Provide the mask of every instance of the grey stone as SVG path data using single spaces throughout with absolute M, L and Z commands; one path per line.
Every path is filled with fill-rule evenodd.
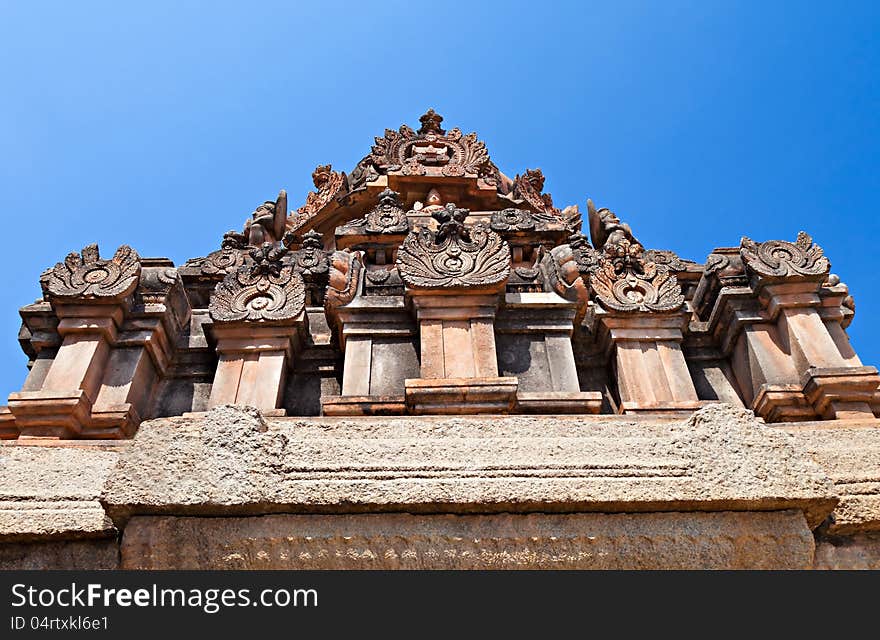
M 803 569 L 812 566 L 814 540 L 800 511 L 756 513 L 710 513 L 467 515 L 282 515 L 236 518 L 137 516 L 128 523 L 121 546 L 122 568 L 127 569 L 747 569 Z
M 115 535 L 115 528 L 98 501 L 104 482 L 117 459 L 118 454 L 114 447 L 98 446 L 30 446 L 11 444 L 0 445 L 0 541 L 23 541 L 53 538 L 71 538 Z
M 867 421 L 862 424 L 842 422 L 834 423 L 825 422 L 803 423 L 799 425 L 787 425 L 784 429 L 793 436 L 798 447 L 808 453 L 825 471 L 832 480 L 841 499 L 832 516 L 828 532 L 837 535 L 880 530 L 880 429 L 875 421 Z
M 142 424 L 132 446 L 124 451 L 105 488 L 102 502 L 117 524 L 134 514 L 215 515 L 405 511 L 412 513 L 723 511 L 802 509 L 811 528 L 822 522 L 838 501 L 831 482 L 817 465 L 798 451 L 791 436 L 758 423 L 747 410 L 713 404 L 683 422 L 606 416 L 404 417 L 263 419 L 255 409 L 224 406 L 204 414 L 150 421 Z

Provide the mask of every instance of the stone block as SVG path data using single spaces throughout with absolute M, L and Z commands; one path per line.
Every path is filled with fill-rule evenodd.
M 0 541 L 29 541 L 56 538 L 76 538 L 113 536 L 116 530 L 98 500 L 105 480 L 117 459 L 117 452 L 107 447 L 28 445 L 8 443 L 0 446 Z
M 530 512 L 769 511 L 793 509 L 803 511 L 811 528 L 824 521 L 838 501 L 832 482 L 786 432 L 760 424 L 748 410 L 712 404 L 685 420 L 611 416 L 517 416 L 297 418 L 263 419 L 256 410 L 223 406 L 205 414 L 146 421 L 120 456 L 100 500 L 118 525 L 137 514 L 232 516 L 277 513 L 334 513 L 404 511 L 411 513 Z
M 813 561 L 814 540 L 800 511 L 777 511 L 762 513 L 531 514 L 467 515 L 428 515 L 394 514 L 352 515 L 278 515 L 238 518 L 189 518 L 140 516 L 130 520 L 121 543 L 122 569 L 494 569 L 808 569 Z

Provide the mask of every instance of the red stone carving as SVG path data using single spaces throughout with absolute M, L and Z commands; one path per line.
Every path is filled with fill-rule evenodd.
M 42 274 L 41 284 L 45 293 L 49 296 L 68 298 L 122 298 L 133 292 L 139 280 L 141 267 L 138 253 L 126 244 L 118 248 L 111 260 L 101 260 L 97 244 L 89 244 L 80 253 L 72 252 L 64 260 Z
M 490 286 L 506 281 L 510 272 L 510 250 L 508 244 L 496 233 L 487 228 L 484 224 L 478 223 L 469 228 L 465 227 L 464 221 L 469 212 L 450 203 L 440 212 L 436 212 L 432 215 L 441 225 L 436 233 L 424 227 L 409 233 L 399 253 L 397 263 L 402 278 L 408 287 L 423 289 L 454 288 L 477 288 Z
M 249 254 L 251 261 L 226 277 L 216 288 L 209 307 L 211 318 L 218 322 L 291 320 L 299 316 L 304 309 L 305 289 L 303 278 L 290 263 L 286 264 L 281 260 L 287 252 L 286 248 L 266 243 L 262 247 L 252 249 Z
M 779 240 L 773 240 L 758 244 L 746 236 L 741 239 L 741 255 L 747 267 L 758 274 L 770 277 L 818 276 L 828 274 L 830 267 L 830 263 L 819 246 L 813 242 L 811 236 L 800 230 L 795 243 Z

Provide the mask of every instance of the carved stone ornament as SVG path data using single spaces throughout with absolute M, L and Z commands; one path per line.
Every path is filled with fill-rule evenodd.
M 247 246 L 247 239 L 244 234 L 229 230 L 224 236 L 221 245 L 221 249 L 213 252 L 202 258 L 191 259 L 184 265 L 185 269 L 198 269 L 203 276 L 223 276 L 236 270 L 244 264 Z
M 489 287 L 506 281 L 510 272 L 510 250 L 508 244 L 497 234 L 481 222 L 468 228 L 463 224 L 470 211 L 461 209 L 450 203 L 432 216 L 439 222 L 439 229 L 435 233 L 424 227 L 412 231 L 406 238 L 398 254 L 397 264 L 404 283 L 411 288 L 421 289 Z
M 40 278 L 43 291 L 50 296 L 76 298 L 120 298 L 132 294 L 140 278 L 141 266 L 137 252 L 127 245 L 120 246 L 110 260 L 101 260 L 97 244 L 89 244 L 80 253 L 72 252 L 65 259 L 43 273 Z
M 142 269 L 139 285 L 137 291 L 137 295 L 143 304 L 164 304 L 169 291 L 179 280 L 179 275 L 177 269 L 173 267 L 147 267 Z
M 582 234 L 577 233 L 571 237 L 568 244 L 557 246 L 542 256 L 539 264 L 547 286 L 565 299 L 577 303 L 576 324 L 584 317 L 589 299 L 589 289 L 586 277 L 599 267 L 600 261 L 598 253 L 590 247 L 589 243 Z
M 378 204 L 365 216 L 346 223 L 337 228 L 338 232 L 344 233 L 353 231 L 359 233 L 384 234 L 393 234 L 409 232 L 409 225 L 406 213 L 398 193 L 387 188 L 378 195 Z
M 360 275 L 363 269 L 363 253 L 359 251 L 351 251 L 347 249 L 343 251 L 336 251 L 331 254 L 329 260 L 329 282 L 325 297 L 325 310 L 331 317 L 335 316 L 336 309 L 349 303 L 354 299 L 358 292 L 360 281 Z
M 212 319 L 219 322 L 250 321 L 278 321 L 295 319 L 303 312 L 305 299 L 305 286 L 302 276 L 289 264 L 285 264 L 282 259 L 287 252 L 286 248 L 267 243 L 261 247 L 250 249 L 248 263 L 228 275 L 216 287 L 210 301 L 209 309 Z
M 379 194 L 379 204 L 366 215 L 365 222 L 365 230 L 369 233 L 387 233 L 387 234 L 408 232 L 409 228 L 406 213 L 403 208 L 398 193 L 387 188 Z
M 639 311 L 648 312 L 677 311 L 685 301 L 676 278 L 667 267 L 650 262 L 645 264 L 641 272 L 628 268 L 619 271 L 611 260 L 605 260 L 600 267 L 590 277 L 590 284 L 600 304 L 608 310 L 627 312 Z
M 490 221 L 490 228 L 495 231 L 501 232 L 520 231 L 529 231 L 538 228 L 544 228 L 547 222 L 552 222 L 554 218 L 545 214 L 539 213 L 533 213 L 527 210 L 514 208 L 506 208 L 502 210 L 493 212 Z
M 476 133 L 462 134 L 461 129 L 455 128 L 447 132 L 440 127 L 443 117 L 430 110 L 420 118 L 422 125 L 418 132 L 404 124 L 397 131 L 386 129 L 384 137 L 377 137 L 369 158 L 380 171 L 399 171 L 405 175 L 426 175 L 426 167 L 442 167 L 442 175 L 452 177 L 469 175 L 481 177 L 493 185 L 497 169 L 491 162 L 485 144 L 477 139 Z
M 757 243 L 747 237 L 741 239 L 741 255 L 746 266 L 756 273 L 767 277 L 817 276 L 827 274 L 830 269 L 830 262 L 824 255 L 822 250 L 806 232 L 800 230 L 795 243 L 778 240 Z
M 316 191 L 308 193 L 306 203 L 296 210 L 296 223 L 301 224 L 313 216 L 342 192 L 346 182 L 345 173 L 333 171 L 331 164 L 317 166 L 312 175 L 313 181 Z
M 675 252 L 668 250 L 660 250 L 652 249 L 644 252 L 644 261 L 651 262 L 667 267 L 670 271 L 677 272 L 686 270 L 689 264 L 694 266 L 694 262 L 680 258 Z
M 303 235 L 301 248 L 291 254 L 291 263 L 298 272 L 307 277 L 325 274 L 329 271 L 328 253 L 323 248 L 322 234 L 311 230 Z M 291 237 L 289 232 L 285 236 L 285 245 L 290 241 Z

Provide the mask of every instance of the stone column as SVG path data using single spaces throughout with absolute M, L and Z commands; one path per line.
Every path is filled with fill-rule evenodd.
M 578 310 L 577 303 L 568 301 L 553 292 L 527 293 L 506 293 L 504 313 L 496 320 L 495 328 L 500 345 L 502 369 L 511 373 L 523 371 L 528 374 L 525 378 L 520 375 L 517 396 L 517 411 L 529 413 L 599 413 L 602 402 L 601 392 L 581 392 L 571 339 Z M 529 362 L 518 362 L 519 358 Z
M 98 398 L 111 350 L 130 305 L 129 298 L 137 286 L 142 267 L 137 253 L 127 246 L 121 246 L 111 260 L 100 260 L 97 245 L 89 245 L 79 254 L 73 253 L 41 277 L 44 294 L 59 319 L 57 330 L 62 342 L 50 365 L 37 371 L 27 386 L 32 388 L 9 395 L 9 407 L 22 437 L 41 437 L 70 438 L 84 435 L 92 424 L 92 409 Z
M 857 419 L 874 417 L 870 404 L 880 382 L 876 368 L 863 366 L 850 347 L 839 321 L 828 317 L 819 292 L 829 276 L 830 264 L 819 246 L 804 232 L 800 232 L 796 242 L 770 241 L 758 244 L 744 237 L 741 249 L 743 262 L 753 290 L 759 301 L 761 314 L 767 324 L 762 327 L 766 345 L 765 351 L 777 356 L 765 369 L 779 369 L 793 393 L 799 391 L 815 414 L 826 419 Z M 770 326 L 775 330 L 775 344 L 786 358 L 780 358 L 769 344 L 774 336 Z M 755 398 L 756 412 L 760 408 L 762 397 L 761 393 Z M 780 365 L 780 359 L 787 359 L 788 367 Z M 762 410 L 762 414 L 772 417 L 772 411 Z
M 249 261 L 236 271 L 227 275 L 214 291 L 209 306 L 212 322 L 211 333 L 216 341 L 219 360 L 209 401 L 210 406 L 225 404 L 241 404 L 253 406 L 266 413 L 284 412 L 280 408 L 288 367 L 306 338 L 308 321 L 305 311 L 305 284 L 302 277 L 284 258 L 287 252 L 286 248 L 267 243 L 250 251 Z
M 621 413 L 693 410 L 701 405 L 682 351 L 683 331 L 691 314 L 684 306 L 684 298 L 676 278 L 666 266 L 650 261 L 640 245 L 626 238 L 620 238 L 604 246 L 605 254 L 588 278 L 601 308 L 595 312 L 596 331 L 604 344 L 606 354 L 613 359 L 620 398 Z
M 142 420 L 148 418 L 156 385 L 164 378 L 174 356 L 177 336 L 190 322 L 191 310 L 177 271 L 169 259 L 141 259 L 142 267 L 139 285 L 135 293 L 133 305 L 111 351 L 98 395 L 92 408 L 91 425 L 84 433 L 90 437 L 117 437 L 131 435 Z
M 413 413 L 506 413 L 514 408 L 518 379 L 499 376 L 493 322 L 510 270 L 510 249 L 500 236 L 481 223 L 469 228 L 463 225 L 469 211 L 449 204 L 433 215 L 440 225 L 436 233 L 424 228 L 409 233 L 399 253 L 397 264 L 419 324 L 421 358 L 420 377 L 405 380 L 406 404 Z

